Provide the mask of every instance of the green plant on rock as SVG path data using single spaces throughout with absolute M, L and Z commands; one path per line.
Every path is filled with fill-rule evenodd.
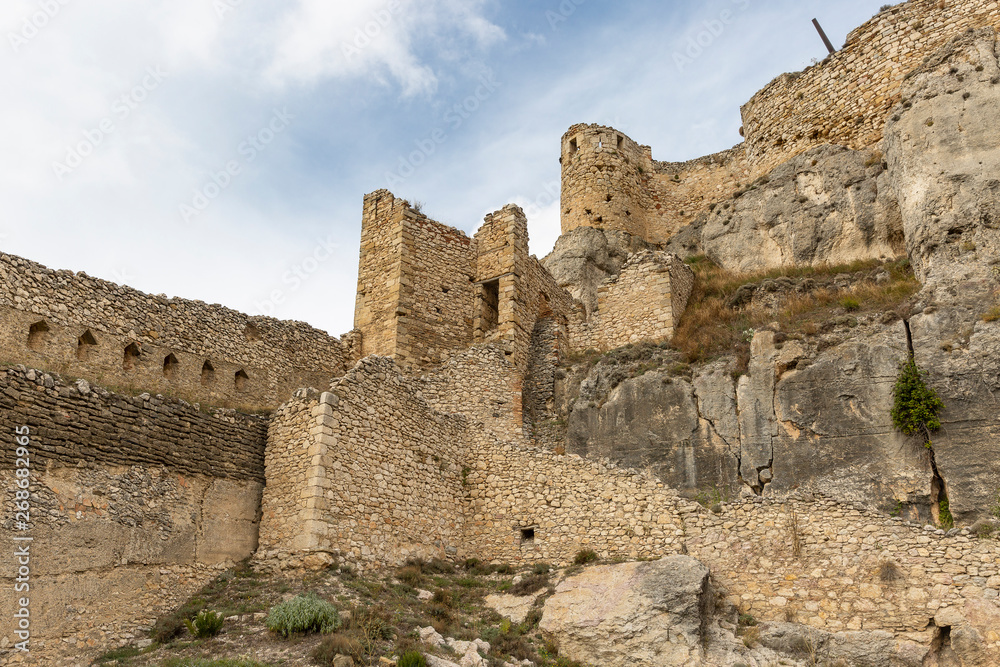
M 400 656 L 396 663 L 396 667 L 427 667 L 427 660 L 419 651 L 408 651 Z
M 192 620 L 186 620 L 185 623 L 189 631 L 194 637 L 201 638 L 212 637 L 216 635 L 221 631 L 224 621 L 223 616 L 214 611 L 203 609 Z
M 895 428 L 907 435 L 923 435 L 925 439 L 925 447 L 931 448 L 930 434 L 942 428 L 937 413 L 945 407 L 934 390 L 926 385 L 924 378 L 926 371 L 921 371 L 911 357 L 901 368 L 893 390 L 894 402 L 891 415 Z
M 598 554 L 593 550 L 589 549 L 584 549 L 577 553 L 574 559 L 574 564 L 579 565 L 584 565 L 598 560 L 599 558 Z
M 331 603 L 320 599 L 314 594 L 297 596 L 272 608 L 267 618 L 266 623 L 267 628 L 285 638 L 297 633 L 306 634 L 316 632 L 325 634 L 340 628 L 340 621 L 338 611 Z
M 954 526 L 954 518 L 950 511 L 949 502 L 946 498 L 939 501 L 939 520 L 941 527 L 945 530 L 951 530 Z

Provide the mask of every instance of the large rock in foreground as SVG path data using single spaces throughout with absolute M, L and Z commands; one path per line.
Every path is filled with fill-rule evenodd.
M 607 667 L 630 667 L 703 664 L 703 648 L 707 620 L 712 612 L 713 600 L 709 584 L 709 569 L 696 560 L 686 556 L 670 556 L 657 561 L 594 567 L 559 584 L 555 595 L 546 601 L 540 627 L 544 635 L 558 646 L 560 655 L 580 662 Z

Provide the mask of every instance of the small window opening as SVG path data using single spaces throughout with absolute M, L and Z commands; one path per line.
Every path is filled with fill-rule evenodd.
M 610 203 L 611 202 L 613 197 L 611 196 L 613 195 L 610 194 L 606 195 L 606 202 Z
M 29 329 L 28 343 L 28 347 L 32 350 L 41 352 L 44 347 L 47 340 L 50 328 L 46 321 L 40 321 L 31 325 Z
M 235 375 L 235 388 L 237 392 L 241 392 L 245 391 L 249 378 L 248 374 L 243 370 L 239 370 Z
M 442 287 L 442 291 L 444 294 L 448 294 L 450 292 L 450 288 L 446 287 Z
M 535 528 L 520 528 L 521 540 L 522 543 L 529 543 L 534 542 L 535 538 Z
M 170 381 L 174 380 L 179 366 L 179 362 L 175 355 L 171 353 L 164 359 L 163 368 L 163 376 Z
M 201 382 L 202 386 L 208 386 L 214 383 L 215 379 L 215 370 L 211 362 L 206 360 L 203 365 L 201 373 Z
M 124 371 L 129 372 L 133 371 L 137 364 L 141 354 L 139 346 L 135 343 L 132 343 L 126 347 L 123 354 L 123 367 Z
M 491 331 L 497 327 L 499 323 L 499 280 L 494 280 L 482 284 L 482 311 L 481 316 L 483 323 L 482 329 L 485 333 Z
M 618 149 L 622 149 L 624 140 L 622 136 L 618 134 L 617 139 L 617 147 Z
M 78 340 L 78 344 L 76 356 L 79 361 L 86 361 L 90 359 L 91 352 L 97 345 L 96 339 L 89 329 L 83 333 Z
M 569 146 L 570 152 L 571 154 L 575 154 L 578 150 L 578 143 L 576 138 L 575 138 L 570 141 Z

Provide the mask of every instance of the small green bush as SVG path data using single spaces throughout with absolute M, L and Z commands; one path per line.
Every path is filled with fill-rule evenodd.
M 751 614 L 747 613 L 740 613 L 738 621 L 739 625 L 745 627 L 751 627 L 757 625 L 757 621 Z
M 397 667 L 427 667 L 427 662 L 424 656 L 419 651 L 409 651 L 400 656 L 396 664 Z
M 311 632 L 328 633 L 340 628 L 340 621 L 337 609 L 330 603 L 320 599 L 313 594 L 299 596 L 277 605 L 271 609 L 266 621 L 267 628 L 285 638 L 297 633 L 307 634 Z
M 577 553 L 574 559 L 574 564 L 579 565 L 585 565 L 596 561 L 599 559 L 598 555 L 594 550 L 588 549 L 584 549 Z
M 364 650 L 362 644 L 354 637 L 341 633 L 335 633 L 326 637 L 313 653 L 313 657 L 322 664 L 333 665 L 335 658 L 341 655 L 349 656 L 359 662 L 364 659 Z
M 397 571 L 396 576 L 398 580 L 412 586 L 418 586 L 423 580 L 422 570 L 418 566 L 412 565 L 408 565 Z
M 894 403 L 891 413 L 894 426 L 906 435 L 924 434 L 926 445 L 930 449 L 930 433 L 941 429 L 941 423 L 937 415 L 938 411 L 943 409 L 944 405 L 934 390 L 927 386 L 923 378 L 926 372 L 920 370 L 911 357 L 902 367 L 893 389 Z
M 203 609 L 191 620 L 186 620 L 185 623 L 192 636 L 199 638 L 203 638 L 216 636 L 221 630 L 224 622 L 223 616 L 214 611 Z
M 547 563 L 538 563 L 533 566 L 532 573 L 536 575 L 544 574 L 548 574 L 551 570 L 551 566 Z
M 946 498 L 939 501 L 939 522 L 942 528 L 946 530 L 951 530 L 954 526 L 954 518 L 950 511 L 949 502 Z
M 523 578 L 523 579 L 512 587 L 506 592 L 512 595 L 519 596 L 525 596 L 533 594 L 549 585 L 549 575 L 542 574 L 534 575 L 534 574 Z
M 475 568 L 479 566 L 482 562 L 477 558 L 469 558 L 465 560 L 463 565 L 466 570 L 470 570 Z
M 852 297 L 845 297 L 841 299 L 840 304 L 846 311 L 851 312 L 855 312 L 861 310 L 861 304 L 856 298 Z

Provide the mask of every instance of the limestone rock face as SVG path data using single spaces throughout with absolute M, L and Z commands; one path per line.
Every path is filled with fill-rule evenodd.
M 738 441 L 736 437 L 736 414 L 732 380 L 722 374 L 708 374 L 697 379 L 698 390 L 687 381 L 657 372 L 650 372 L 639 377 L 624 380 L 611 391 L 601 406 L 586 396 L 578 400 L 569 418 L 567 451 L 592 458 L 609 458 L 622 465 L 651 469 L 670 486 L 688 492 L 717 488 L 727 497 L 738 491 Z M 706 396 L 707 403 L 704 416 L 699 410 L 698 395 Z M 614 381 L 614 377 L 596 377 L 589 380 L 598 384 Z
M 545 636 L 556 643 L 562 656 L 585 663 L 613 667 L 632 667 L 703 664 L 703 649 L 707 620 L 713 609 L 708 567 L 687 556 L 671 556 L 658 561 L 594 567 L 559 584 L 555 595 L 546 601 L 540 628 Z
M 856 260 L 899 258 L 904 252 L 902 223 L 895 197 L 884 172 L 881 154 L 870 151 L 852 151 L 838 146 L 821 146 L 808 151 L 778 167 L 741 196 L 721 203 L 704 220 L 700 235 L 701 249 L 716 263 L 730 271 L 749 272 L 786 266 L 851 263 Z
M 1000 114 L 1000 72 L 995 31 L 991 28 L 962 35 L 928 61 L 907 80 L 902 93 L 903 103 L 895 109 L 887 124 L 884 143 L 891 182 L 902 209 L 907 250 L 918 277 L 925 283 L 961 283 L 963 290 L 984 293 L 997 287 L 1000 274 L 1000 133 L 996 120 Z
M 624 232 L 598 229 L 590 227 L 580 227 L 558 238 L 553 251 L 542 261 L 543 265 L 553 276 L 560 286 L 568 290 L 573 297 L 583 303 L 588 315 L 597 309 L 598 289 L 606 280 L 620 273 L 623 265 L 630 254 L 655 247 L 640 238 Z

